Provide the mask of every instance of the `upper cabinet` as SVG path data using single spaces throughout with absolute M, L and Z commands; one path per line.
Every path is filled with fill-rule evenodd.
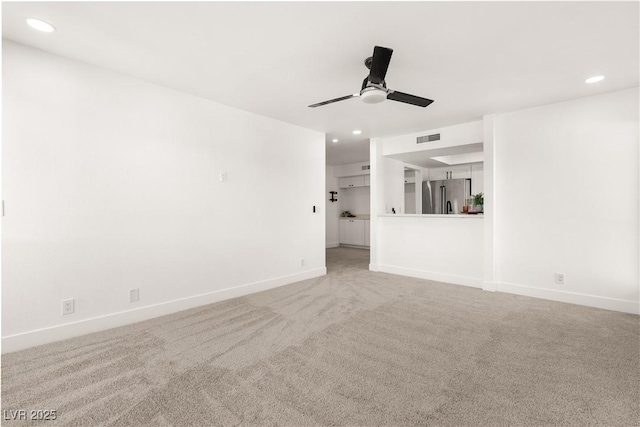
M 345 188 L 360 187 L 369 186 L 369 176 L 354 176 L 352 177 L 347 177 L 339 178 L 339 184 L 340 188 Z
M 430 168 L 428 175 L 430 181 L 439 180 L 451 179 L 464 178 L 471 178 L 471 165 L 459 165 L 443 167 L 435 168 Z
M 405 167 L 404 178 L 404 183 L 407 184 L 411 184 L 416 182 L 416 171 L 414 170 L 409 170 Z

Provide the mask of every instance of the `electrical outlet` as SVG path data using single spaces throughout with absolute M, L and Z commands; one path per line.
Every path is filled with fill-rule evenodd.
M 220 171 L 219 175 L 220 177 L 220 182 L 226 183 L 228 180 L 228 175 L 227 171 Z
M 139 301 L 139 289 L 137 288 L 129 290 L 130 302 L 135 302 Z
M 66 300 L 62 300 L 62 315 L 66 315 L 74 313 L 74 299 L 68 299 Z
M 563 273 L 555 273 L 555 282 L 558 284 L 564 284 L 565 282 L 565 274 Z

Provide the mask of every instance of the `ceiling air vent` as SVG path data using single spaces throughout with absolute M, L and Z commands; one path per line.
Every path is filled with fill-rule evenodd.
M 438 132 L 437 134 L 433 134 L 425 136 L 417 137 L 417 142 L 418 144 L 428 142 L 439 141 L 440 139 L 440 135 Z
M 370 165 L 364 165 L 363 167 L 362 165 L 362 170 L 370 170 Z

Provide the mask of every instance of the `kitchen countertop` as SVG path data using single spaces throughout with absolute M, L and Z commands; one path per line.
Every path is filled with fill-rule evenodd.
M 339 219 L 342 220 L 365 220 L 369 221 L 370 219 L 370 215 L 366 214 L 362 214 L 364 215 L 357 215 L 353 217 L 344 217 L 340 216 Z
M 475 218 L 475 219 L 479 218 L 483 218 L 483 214 L 381 214 L 377 217 L 399 217 L 403 218 L 407 217 L 426 218 Z

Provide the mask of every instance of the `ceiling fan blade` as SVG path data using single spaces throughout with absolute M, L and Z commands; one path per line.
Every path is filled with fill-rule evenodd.
M 371 64 L 370 68 L 369 81 L 376 84 L 381 84 L 384 82 L 385 78 L 393 51 L 392 49 L 378 46 L 375 46 Z
M 358 97 L 360 95 L 358 94 L 353 94 L 345 96 L 338 98 L 329 100 L 314 104 L 308 106 L 308 107 L 313 108 L 341 101 L 349 99 L 354 97 Z
M 435 101 L 428 99 L 409 94 L 404 93 L 396 91 L 392 91 L 390 90 L 387 96 L 387 99 L 410 104 L 422 107 L 426 107 Z

